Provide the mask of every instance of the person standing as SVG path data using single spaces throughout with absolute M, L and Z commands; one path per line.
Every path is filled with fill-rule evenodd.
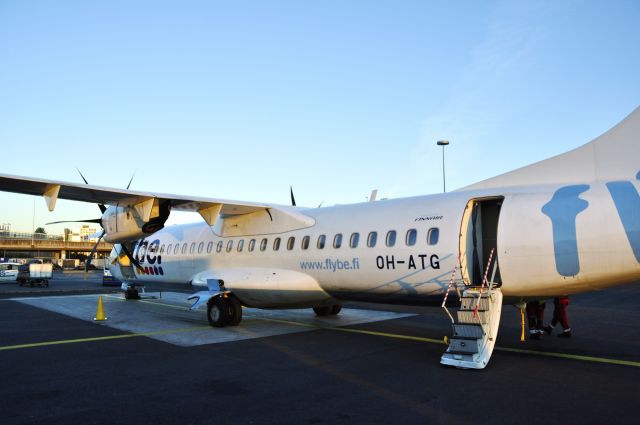
M 544 333 L 544 312 L 546 304 L 545 300 L 535 300 L 527 303 L 526 308 L 527 315 L 529 327 L 529 338 L 537 340 L 541 338 Z
M 545 331 L 550 334 L 555 326 L 560 323 L 563 329 L 557 336 L 563 338 L 569 338 L 573 335 L 569 323 L 567 313 L 567 307 L 569 304 L 569 297 L 567 296 L 554 297 L 554 309 L 553 318 L 550 325 L 544 327 Z

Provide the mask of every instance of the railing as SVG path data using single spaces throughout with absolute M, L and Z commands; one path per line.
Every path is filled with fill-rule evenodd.
M 14 232 L 8 231 L 0 231 L 0 239 L 11 239 L 48 240 L 53 240 L 64 241 L 64 236 L 58 235 L 50 235 L 43 233 Z
M 0 249 L 11 250 L 74 250 L 91 251 L 96 242 L 75 242 L 60 240 L 42 240 L 34 239 L 33 241 L 30 239 L 6 239 L 0 238 Z M 98 251 L 110 251 L 112 247 L 112 243 L 102 242 L 98 244 Z

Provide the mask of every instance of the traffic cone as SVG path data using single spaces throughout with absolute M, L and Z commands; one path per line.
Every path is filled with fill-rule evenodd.
M 108 319 L 105 315 L 104 307 L 103 303 L 102 296 L 100 296 L 98 302 L 97 310 L 96 312 L 96 316 L 94 317 L 94 321 L 104 321 Z

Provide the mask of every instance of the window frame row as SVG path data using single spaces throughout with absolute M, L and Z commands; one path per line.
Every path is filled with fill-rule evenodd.
M 158 250 L 157 245 L 149 245 L 143 244 L 138 250 L 138 256 L 145 256 L 147 252 L 162 255 L 166 252 L 169 255 L 187 255 L 201 255 L 205 253 L 205 241 L 189 242 L 162 244 Z M 215 253 L 230 252 L 234 251 L 234 244 L 236 252 L 243 252 L 246 239 L 238 239 L 238 244 L 234 243 L 235 239 L 229 239 L 225 242 L 222 238 L 216 243 L 209 241 L 206 246 L 206 254 L 212 254 L 215 244 Z M 439 227 L 428 228 L 426 241 L 428 246 L 436 246 L 439 240 Z M 405 246 L 415 246 L 418 238 L 418 232 L 416 228 L 408 229 L 405 235 Z M 397 244 L 397 230 L 388 230 L 385 236 L 385 246 L 390 249 Z M 360 241 L 360 232 L 352 232 L 349 238 L 347 246 L 352 249 L 358 248 Z M 373 248 L 377 245 L 378 231 L 372 231 L 367 234 L 366 243 L 367 248 Z M 344 237 L 343 233 L 335 233 L 331 245 L 335 249 L 342 249 Z M 327 245 L 327 234 L 319 234 L 315 245 L 317 250 L 323 250 Z M 311 235 L 306 235 L 301 238 L 300 249 L 307 251 L 311 245 Z M 285 250 L 290 251 L 295 249 L 296 236 L 291 236 L 286 239 Z M 279 251 L 282 245 L 282 237 L 278 236 L 273 239 L 271 246 L 273 251 Z M 259 252 L 265 252 L 269 244 L 268 237 L 260 239 Z M 254 252 L 258 238 L 251 238 L 247 244 L 247 252 Z

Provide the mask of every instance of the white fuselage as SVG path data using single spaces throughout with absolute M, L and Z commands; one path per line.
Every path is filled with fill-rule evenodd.
M 620 183 L 619 191 L 608 182 L 593 182 L 582 185 L 552 185 L 480 190 L 313 209 L 294 209 L 309 218 L 309 225 L 272 234 L 268 228 L 243 230 L 241 224 L 234 235 L 221 219 L 213 226 L 202 223 L 167 227 L 136 243 L 133 256 L 145 270 L 134 270 L 135 276 L 125 274 L 117 261 L 112 261 L 112 273 L 123 281 L 144 283 L 165 282 L 206 285 L 206 278 L 233 274 L 234 269 L 246 274 L 238 279 L 253 282 L 243 299 L 242 283 L 235 292 L 244 304 L 260 307 L 294 307 L 317 304 L 335 299 L 406 303 L 422 303 L 441 298 L 453 275 L 466 281 L 481 282 L 492 247 L 498 263 L 497 281 L 501 283 L 503 294 L 511 299 L 552 296 L 599 289 L 640 279 L 637 239 L 640 234 L 640 207 L 637 203 L 638 181 Z M 268 274 L 291 272 L 290 283 L 270 284 Z M 342 235 L 341 246 L 334 246 L 335 235 Z M 260 284 L 264 281 L 264 296 L 257 295 Z M 358 234 L 358 244 L 352 244 L 353 234 Z M 375 245 L 371 244 L 372 232 L 377 234 Z M 625 208 L 637 211 L 636 215 L 625 213 Z M 395 244 L 388 240 L 395 230 Z M 278 237 L 280 241 L 278 250 L 273 245 Z M 297 275 L 311 277 L 302 282 Z M 324 248 L 318 242 L 324 234 Z

